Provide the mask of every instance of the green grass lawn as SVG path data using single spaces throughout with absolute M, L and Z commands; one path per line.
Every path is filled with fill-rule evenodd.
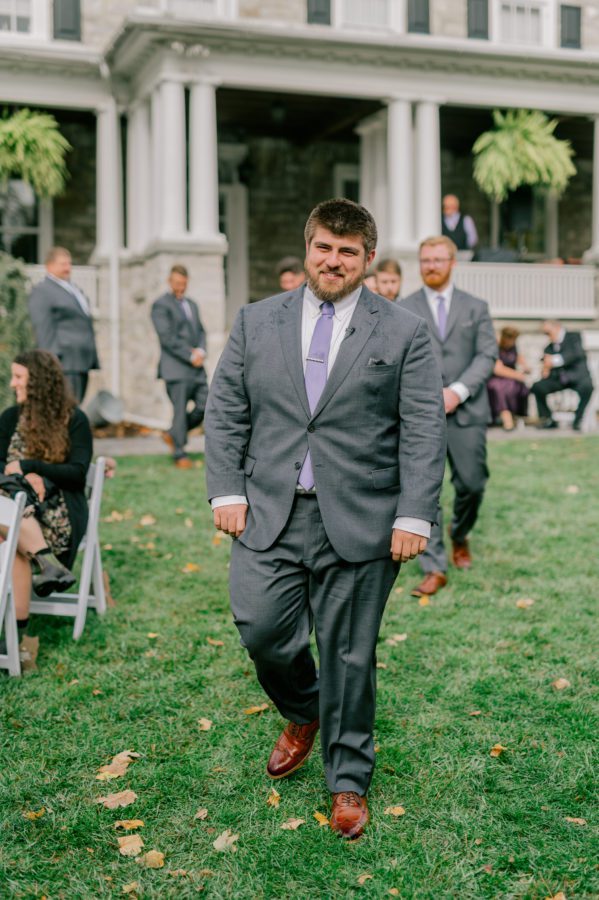
M 470 573 L 450 571 L 450 585 L 424 607 L 408 595 L 419 574 L 415 562 L 402 570 L 385 615 L 379 646 L 378 763 L 370 794 L 372 823 L 364 840 L 347 846 L 312 817 L 316 810 L 328 815 L 329 801 L 318 752 L 297 775 L 276 785 L 282 799 L 277 809 L 266 804 L 271 785 L 263 769 L 282 722 L 275 709 L 248 716 L 242 710 L 265 701 L 229 616 L 227 596 L 228 538 L 216 543 L 201 471 L 176 472 L 167 458 L 122 459 L 116 480 L 107 484 L 103 518 L 115 510 L 126 518 L 102 523 L 103 556 L 116 604 L 102 620 L 91 612 L 81 641 L 71 641 L 71 621 L 41 616 L 33 620 L 31 633 L 40 635 L 38 670 L 16 680 L 0 675 L 0 896 L 73 900 L 123 896 L 122 887 L 136 881 L 139 898 L 235 897 L 246 898 L 382 897 L 425 898 L 546 898 L 562 890 L 568 899 L 599 897 L 592 745 L 598 729 L 593 705 L 599 521 L 599 439 L 589 437 L 495 443 L 490 448 L 492 477 L 472 546 L 476 565 Z M 140 817 L 145 851 L 156 849 L 166 854 L 164 868 L 150 871 L 119 855 L 114 821 Z M 123 777 L 105 783 L 95 779 L 98 768 L 126 748 L 142 754 Z M 127 809 L 106 810 L 94 802 L 100 795 L 132 788 L 139 798 Z M 236 852 L 216 852 L 212 842 L 227 828 L 238 836 Z M 306 820 L 296 832 L 280 828 L 291 816 Z M 406 809 L 399 819 L 383 812 L 396 804 Z M 496 759 L 489 754 L 496 742 L 508 748 Z M 571 685 L 558 692 L 551 682 L 565 677 Z M 32 821 L 23 814 L 45 807 L 45 814 Z M 390 646 L 388 638 L 406 632 L 407 639 Z M 208 809 L 207 820 L 193 819 L 200 806 Z M 529 609 L 516 607 L 522 597 L 535 600 Z M 157 524 L 139 525 L 143 516 L 154 516 Z M 200 730 L 201 717 L 212 721 L 211 730 Z M 182 572 L 188 562 L 201 566 L 200 571 Z

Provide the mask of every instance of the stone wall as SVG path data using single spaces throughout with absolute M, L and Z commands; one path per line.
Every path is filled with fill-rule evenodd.
M 464 38 L 468 37 L 467 24 L 467 5 L 466 0 L 432 0 L 430 7 L 430 24 L 431 34 L 449 38 Z
M 307 16 L 307 5 L 306 0 L 239 0 L 238 10 L 240 18 L 284 21 L 296 23 L 305 23 Z
M 114 36 L 125 18 L 141 5 L 150 9 L 158 9 L 159 5 L 158 0 L 143 0 L 143 5 L 136 0 L 82 0 L 81 6 L 82 14 L 82 41 L 97 51 L 104 48 Z
M 582 7 L 582 50 L 599 50 L 599 8 L 596 0 L 579 0 L 578 5 Z

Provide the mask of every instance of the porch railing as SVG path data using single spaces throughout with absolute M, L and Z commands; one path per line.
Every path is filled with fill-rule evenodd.
M 93 266 L 73 266 L 71 276 L 71 281 L 83 291 L 89 301 L 92 314 L 98 314 L 98 280 L 97 269 Z M 44 265 L 27 265 L 26 270 L 32 286 L 36 284 L 45 277 L 46 271 Z
M 567 319 L 594 319 L 596 315 L 595 287 L 596 271 L 593 266 L 563 266 L 536 264 L 486 263 L 458 263 L 455 272 L 455 282 L 457 286 L 489 302 L 493 318 L 517 319 L 521 318 L 540 319 L 546 318 Z

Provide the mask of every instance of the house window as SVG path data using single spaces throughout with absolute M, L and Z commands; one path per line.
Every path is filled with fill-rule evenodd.
M 307 24 L 331 25 L 331 0 L 307 0 Z
M 567 5 L 560 6 L 560 17 L 561 33 L 560 46 L 563 48 L 581 49 L 581 8 L 577 6 Z
M 23 33 L 29 33 L 32 29 L 32 0 L 0 0 L 0 31 L 5 31 Z
M 468 30 L 468 37 L 476 39 L 488 39 L 489 35 L 489 23 L 488 0 L 468 0 L 467 12 Z
M 340 163 L 335 165 L 334 170 L 334 196 L 348 199 L 358 203 L 360 202 L 360 172 L 359 165 Z
M 11 179 L 0 193 L 0 249 L 17 258 L 22 259 L 25 263 L 34 264 L 40 262 L 52 241 L 52 209 L 50 201 L 39 201 L 30 185 L 22 180 Z
M 421 33 L 426 34 L 430 33 L 429 0 L 408 0 L 408 32 L 413 33 Z
M 539 46 L 544 43 L 544 24 L 543 19 L 545 11 L 545 4 L 534 0 L 502 0 L 499 12 L 499 29 L 501 41 L 513 44 L 535 45 Z

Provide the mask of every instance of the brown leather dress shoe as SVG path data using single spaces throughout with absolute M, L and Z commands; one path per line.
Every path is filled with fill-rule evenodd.
M 425 573 L 424 577 L 420 584 L 411 590 L 411 596 L 420 597 L 424 595 L 432 595 L 447 584 L 447 578 L 445 574 L 441 572 L 434 571 L 432 572 Z
M 193 469 L 193 464 L 192 460 L 187 457 L 180 457 L 182 458 L 175 459 L 174 463 L 176 468 L 181 469 Z
M 278 739 L 272 752 L 267 765 L 267 773 L 271 779 L 281 779 L 298 770 L 307 760 L 313 748 L 315 737 L 319 727 L 319 719 L 303 726 L 290 721 Z
M 459 543 L 452 541 L 452 560 L 453 564 L 456 568 L 465 570 L 471 568 L 472 564 L 472 559 L 467 541 L 465 539 L 463 542 Z
M 346 840 L 356 840 L 362 836 L 369 819 L 367 797 L 352 791 L 333 794 L 333 802 L 330 823 L 331 828 Z

